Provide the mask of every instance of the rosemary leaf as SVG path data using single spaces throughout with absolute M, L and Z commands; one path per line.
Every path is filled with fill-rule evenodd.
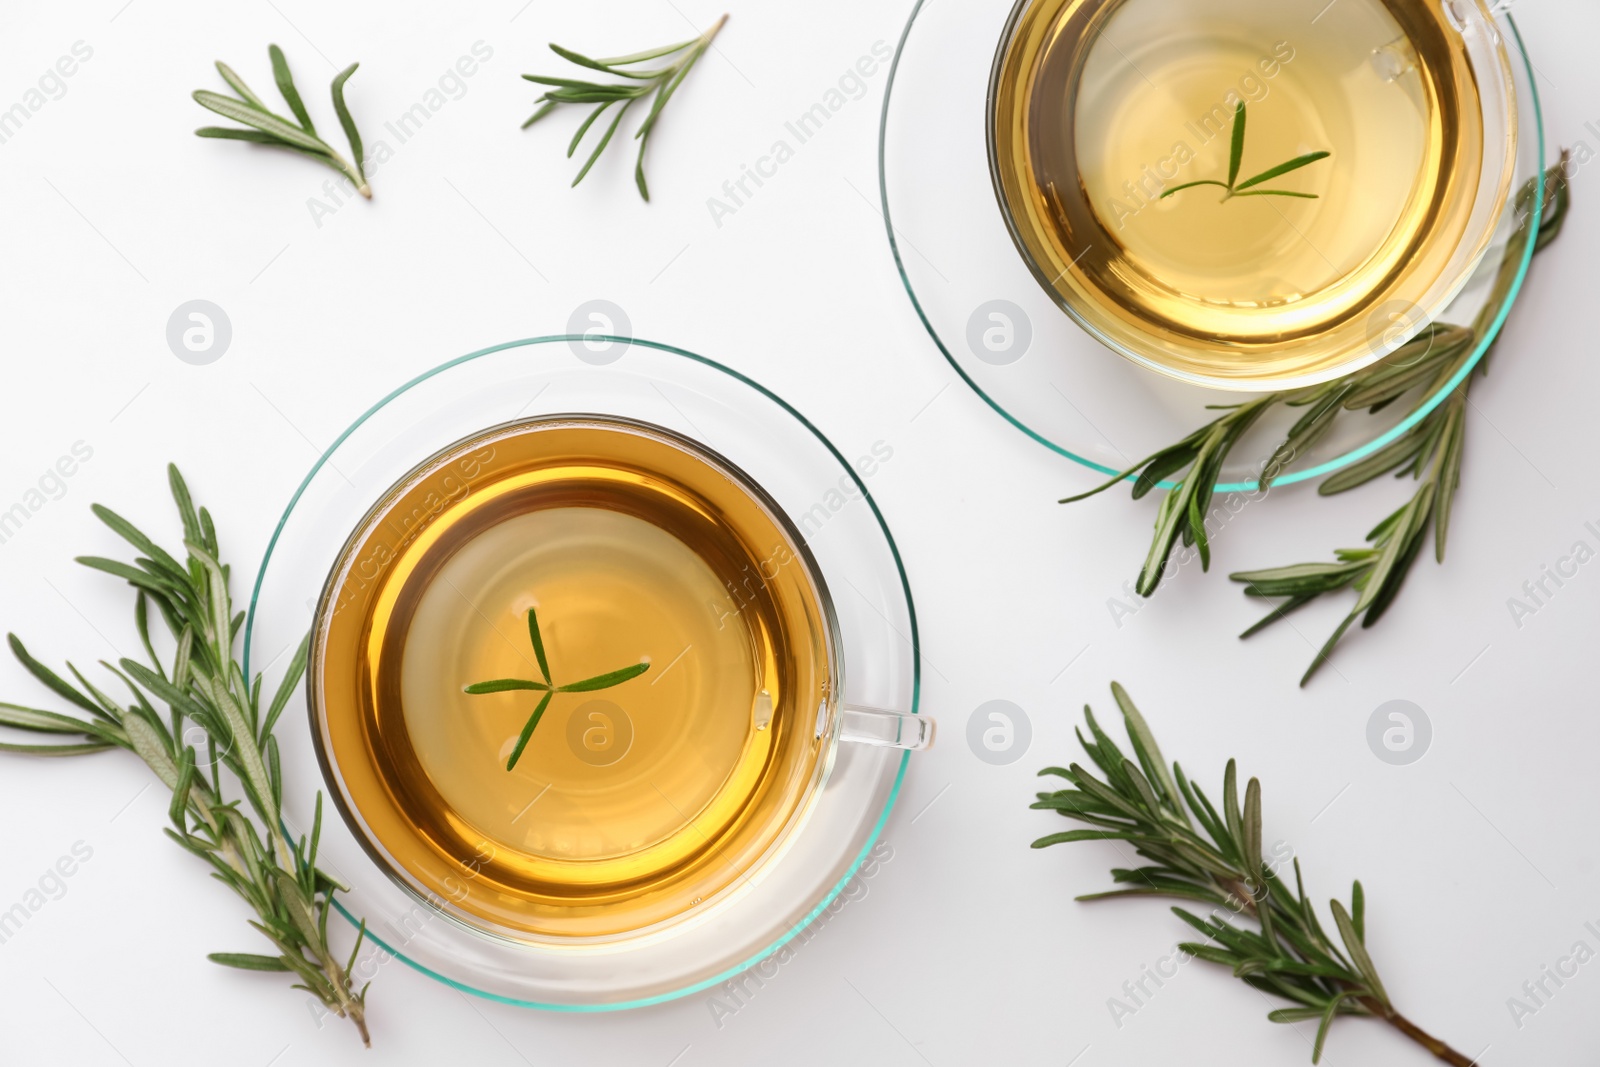
M 287 972 L 292 970 L 282 957 L 274 957 L 261 955 L 240 953 L 212 953 L 207 956 L 211 961 L 226 966 L 244 970 Z
M 532 734 L 552 700 L 554 693 L 547 691 L 524 726 L 506 765 L 506 771 L 512 770 L 518 762 L 530 739 Z
M 1271 168 L 1253 177 L 1238 183 L 1234 186 L 1236 192 L 1249 189 L 1277 177 L 1329 157 L 1332 153 L 1325 151 L 1317 151 L 1302 155 Z M 1308 196 L 1311 194 L 1279 194 Z
M 640 675 L 648 671 L 649 663 L 641 662 L 636 664 L 576 682 L 562 685 L 556 689 L 560 692 L 590 692 L 613 687 Z
M 360 180 L 357 184 L 368 199 L 371 195 L 364 173 L 364 149 L 360 135 L 346 103 L 344 93 L 345 85 L 358 68 L 360 63 L 352 63 L 335 77 L 331 85 L 331 96 L 334 107 L 350 147 L 355 168 Z M 310 123 L 308 118 L 304 120 L 309 130 Z
M 284 54 L 279 46 L 272 44 L 269 48 L 269 57 L 278 89 L 303 129 L 308 133 L 315 137 L 315 129 L 295 86 Z M 185 538 L 193 538 L 199 531 L 192 531 L 186 521 Z M 259 101 L 255 101 L 257 107 L 262 107 Z
M 1242 161 L 1246 132 L 1246 104 L 1241 99 L 1236 106 L 1231 135 L 1229 171 L 1227 185 L 1230 190 L 1235 187 Z
M 193 95 L 194 100 L 205 108 L 254 128 L 275 141 L 281 141 L 310 152 L 328 152 L 327 146 L 317 138 L 305 133 L 293 124 L 270 113 L 220 94 L 205 90 L 197 90 Z

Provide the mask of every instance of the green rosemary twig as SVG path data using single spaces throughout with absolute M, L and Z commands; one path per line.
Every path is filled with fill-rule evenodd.
M 465 686 L 463 691 L 473 696 L 513 691 L 538 691 L 544 694 L 521 732 L 516 745 L 507 762 L 506 770 L 511 771 L 519 760 L 542 716 L 556 693 L 592 692 L 614 687 L 645 673 L 649 667 L 649 662 L 641 662 L 579 681 L 562 685 L 553 683 L 535 609 L 530 607 L 527 613 L 528 630 L 542 680 L 503 678 L 474 683 Z
M 528 74 L 521 75 L 525 80 L 549 87 L 536 101 L 539 106 L 521 126 L 524 130 L 561 104 L 595 104 L 571 140 L 566 155 L 571 158 L 593 123 L 616 104 L 614 117 L 572 183 L 573 187 L 582 181 L 611 140 L 628 108 L 635 102 L 655 93 L 647 116 L 633 136 L 640 142 L 635 169 L 636 185 L 644 201 L 650 198 L 643 165 L 648 139 L 665 106 L 728 19 L 726 14 L 699 37 L 671 45 L 619 57 L 594 59 L 552 43 L 548 46 L 558 55 L 574 64 L 625 79 L 621 82 L 596 82 Z M 669 56 L 674 58 L 663 66 L 640 70 L 636 64 Z
M 1078 896 L 1080 902 L 1123 897 L 1167 897 L 1207 906 L 1205 917 L 1178 906 L 1171 910 L 1204 938 L 1178 946 L 1191 956 L 1228 967 L 1247 985 L 1290 1004 L 1267 1015 L 1275 1023 L 1319 1020 L 1311 1061 L 1319 1062 L 1331 1022 L 1338 1016 L 1366 1016 L 1384 1021 L 1452 1067 L 1471 1067 L 1473 1061 L 1414 1025 L 1394 1008 L 1365 944 L 1365 895 L 1359 880 L 1353 884 L 1348 908 L 1336 898 L 1329 903 L 1339 942 L 1327 935 L 1305 890 L 1298 860 L 1294 861 L 1295 885 L 1292 893 L 1263 855 L 1261 786 L 1256 778 L 1249 779 L 1241 806 L 1235 761 L 1226 763 L 1220 811 L 1175 761 L 1169 770 L 1147 724 L 1120 684 L 1111 685 L 1135 758 L 1127 758 L 1084 707 L 1090 738 L 1078 731 L 1078 740 L 1103 778 L 1079 764 L 1046 768 L 1039 774 L 1061 776 L 1076 788 L 1039 793 L 1031 808 L 1049 810 L 1090 827 L 1051 834 L 1032 842 L 1034 848 L 1083 841 L 1127 842 L 1150 865 L 1111 869 L 1112 878 L 1121 888 Z M 1257 929 L 1246 928 L 1239 919 L 1253 919 Z
M 1240 636 L 1246 638 L 1322 596 L 1349 588 L 1358 594 L 1355 605 L 1317 653 L 1299 683 L 1303 686 L 1312 678 L 1356 619 L 1361 618 L 1363 629 L 1374 625 L 1396 598 L 1432 527 L 1436 563 L 1444 561 L 1451 512 L 1461 475 L 1469 390 L 1480 375 L 1486 374 L 1492 348 L 1444 401 L 1409 431 L 1378 451 L 1325 479 L 1319 486 L 1320 495 L 1342 493 L 1398 468 L 1398 476 L 1412 475 L 1419 483 L 1414 496 L 1367 534 L 1368 548 L 1336 550 L 1333 563 L 1313 563 L 1232 573 L 1230 579 L 1246 584 L 1245 594 L 1284 601 Z M 1389 403 L 1418 383 L 1427 385 L 1421 396 L 1431 396 L 1455 374 L 1472 348 L 1466 344 L 1458 356 L 1418 375 L 1405 368 L 1368 376 L 1344 403 L 1351 408 Z M 1560 234 L 1571 199 L 1561 163 L 1544 173 L 1547 210 L 1537 226 L 1535 252 L 1544 248 Z M 1508 249 L 1495 284 L 1495 296 L 1483 308 L 1466 336 L 1470 341 L 1488 329 L 1515 280 L 1524 244 L 1515 239 Z M 1514 206 L 1520 214 L 1529 211 L 1536 188 L 1532 181 L 1520 191 Z
M 215 65 L 223 80 L 238 94 L 236 98 L 205 90 L 194 91 L 193 99 L 202 106 L 250 128 L 246 129 L 209 126 L 195 130 L 197 137 L 227 139 L 277 146 L 311 157 L 346 176 L 362 196 L 371 200 L 372 193 L 364 171 L 364 151 L 361 138 L 344 99 L 344 86 L 360 64 L 354 63 L 339 73 L 332 82 L 331 91 L 334 108 L 350 146 L 353 162 L 346 159 L 318 135 L 296 88 L 281 48 L 274 44 L 268 49 L 277 87 L 295 117 L 294 122 L 271 111 L 229 66 L 218 60 Z
M 112 510 L 95 504 L 93 513 L 139 553 L 134 563 L 84 556 L 77 562 L 125 581 L 136 590 L 134 622 L 146 659 L 101 664 L 130 694 L 121 702 L 96 687 L 69 661 L 72 684 L 33 657 L 15 634 L 8 636 L 13 655 L 40 683 L 84 715 L 72 715 L 11 704 L 0 704 L 0 726 L 72 738 L 64 743 L 0 743 L 0 750 L 44 756 L 68 756 L 121 748 L 136 753 L 171 792 L 168 837 L 212 867 L 212 874 L 254 909 L 258 918 L 249 923 L 272 943 L 278 954 L 211 953 L 213 962 L 245 970 L 287 972 L 336 1014 L 350 1019 L 370 1046 L 365 1019 L 365 988 L 354 990 L 350 973 L 365 935 L 363 925 L 347 958 L 334 955 L 326 930 L 334 892 L 345 888 L 316 866 L 322 807 L 319 792 L 309 840 L 288 841 L 280 827 L 283 782 L 274 727 L 305 670 L 308 641 L 301 642 L 269 703 L 263 708 L 261 675 L 248 685 L 232 649 L 245 615 L 232 613 L 228 566 L 223 563 L 211 514 L 195 507 L 177 467 L 168 466 L 169 482 L 184 530 L 184 558 L 174 557 Z M 152 604 L 175 646 L 167 663 L 155 651 L 148 622 Z M 198 728 L 205 739 L 203 754 L 185 739 L 190 728 Z M 224 796 L 233 783 L 248 806 Z
M 1266 393 L 1242 404 L 1218 408 L 1224 413 L 1175 443 L 1157 451 L 1088 491 L 1060 501 L 1068 504 L 1099 494 L 1135 476 L 1131 495 L 1138 500 L 1170 478 L 1177 482 L 1163 497 L 1152 542 L 1136 584 L 1138 594 L 1151 597 L 1168 571 L 1171 554 L 1178 543 L 1197 547 L 1203 571 L 1209 569 L 1210 555 L 1206 526 L 1214 487 L 1233 448 L 1268 410 L 1280 406 L 1304 410 L 1261 469 L 1257 485 L 1262 492 L 1331 430 L 1340 415 L 1361 410 L 1373 415 L 1392 405 L 1407 405 L 1407 416 L 1425 404 L 1458 370 L 1506 304 L 1526 245 L 1514 237 L 1505 252 L 1490 296 L 1469 328 L 1435 322 L 1381 361 L 1344 378 L 1304 388 Z M 1357 615 L 1365 615 L 1364 627 L 1374 624 L 1392 602 L 1420 549 L 1422 531 L 1435 521 L 1437 559 L 1442 561 L 1451 503 L 1459 480 L 1467 393 L 1476 377 L 1470 376 L 1413 429 L 1370 456 L 1328 476 L 1318 487 L 1322 496 L 1344 492 L 1395 469 L 1423 480 L 1415 499 L 1369 533 L 1370 548 L 1340 551 L 1335 562 L 1234 573 L 1250 595 L 1288 599 L 1243 635 L 1247 637 L 1321 595 L 1352 587 L 1360 592 L 1360 605 L 1323 647 L 1300 683 L 1304 685 L 1324 662 Z M 1563 160 L 1545 173 L 1545 214 L 1540 220 L 1527 220 L 1538 178 L 1521 188 L 1513 204 L 1525 227 L 1536 224 L 1535 251 L 1541 251 L 1560 233 L 1570 201 Z M 1478 368 L 1486 371 L 1487 353 Z

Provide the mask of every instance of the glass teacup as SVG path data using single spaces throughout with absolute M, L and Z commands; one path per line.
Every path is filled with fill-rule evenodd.
M 989 154 L 995 191 L 1014 240 L 1040 284 L 1088 333 L 1145 367 L 1201 386 L 1247 390 L 1293 387 L 1343 376 L 1386 356 L 1434 318 L 1466 284 L 1491 242 L 1509 199 L 1519 130 L 1510 61 L 1488 8 L 1479 0 L 1338 0 L 1323 7 L 1270 0 L 1019 0 L 995 54 L 989 108 Z
M 770 496 L 728 460 L 683 434 L 616 416 L 554 415 L 499 425 L 445 447 L 398 481 L 364 516 L 338 556 L 316 610 L 307 698 L 318 755 L 335 801 L 367 852 L 400 886 L 485 934 L 525 941 L 594 943 L 664 928 L 715 908 L 781 855 L 826 784 L 841 742 L 914 750 L 932 743 L 931 719 L 843 703 L 840 697 L 843 660 L 833 602 L 805 539 Z M 524 684 L 472 694 L 472 683 L 508 679 Z

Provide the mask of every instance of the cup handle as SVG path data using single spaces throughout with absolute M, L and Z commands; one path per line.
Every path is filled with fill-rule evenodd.
M 839 705 L 840 722 L 839 741 L 916 751 L 928 748 L 932 745 L 936 730 L 934 720 L 926 716 L 907 714 L 845 703 Z

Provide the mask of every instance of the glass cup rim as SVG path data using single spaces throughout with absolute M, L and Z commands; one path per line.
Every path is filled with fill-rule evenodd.
M 1074 323 L 1105 347 L 1142 368 L 1191 385 L 1220 390 L 1242 392 L 1291 389 L 1318 384 L 1354 373 L 1384 358 L 1436 317 L 1467 285 L 1493 240 L 1499 220 L 1516 192 L 1508 187 L 1491 207 L 1488 218 L 1468 227 L 1458 244 L 1454 270 L 1435 279 L 1428 295 L 1429 303 L 1410 330 L 1397 332 L 1382 345 L 1367 344 L 1364 356 L 1347 358 L 1333 366 L 1285 378 L 1210 375 L 1168 364 L 1164 358 L 1126 338 L 1110 336 L 1077 307 L 1077 299 L 1057 287 L 1049 272 L 1032 250 L 1026 228 L 1006 190 L 1006 181 L 1000 166 L 996 106 L 1005 66 L 1021 22 L 1031 9 L 1054 0 L 1014 0 L 998 41 L 991 67 L 985 111 L 985 138 L 992 189 L 1012 244 L 1042 290 Z M 1498 100 L 1510 118 L 1511 129 L 1507 132 L 1502 185 L 1514 182 L 1518 116 L 1517 92 L 1507 45 L 1495 27 L 1495 11 L 1486 0 L 1464 0 L 1468 11 L 1494 32 L 1495 71 L 1485 78 L 1474 64 L 1474 76 L 1485 96 Z M 1466 35 L 1454 0 L 1443 0 L 1448 21 L 1456 32 Z M 1485 171 L 1474 194 L 1474 218 L 1478 214 L 1489 178 Z M 925 0 L 918 0 L 906 27 L 907 34 Z M 1470 247 L 1469 254 L 1460 259 L 1460 252 Z

